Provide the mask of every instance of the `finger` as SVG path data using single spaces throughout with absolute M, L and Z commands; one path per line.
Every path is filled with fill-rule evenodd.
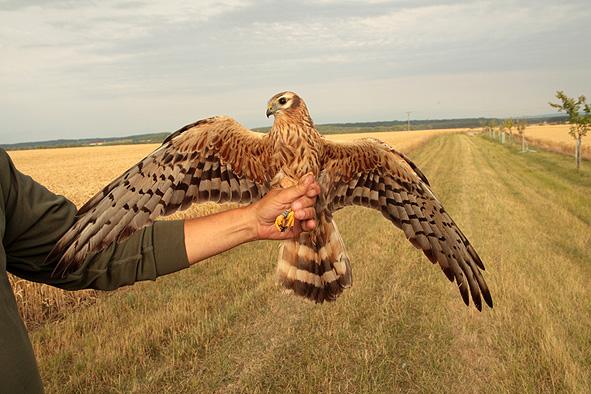
M 310 197 L 314 197 L 318 195 L 319 195 L 321 190 L 319 185 L 317 182 L 313 182 L 308 189 L 306 193 L 307 196 Z
M 310 178 L 314 179 L 314 174 L 312 172 L 308 172 L 308 173 L 304 175 L 300 178 L 299 182 L 304 182 L 309 181 L 307 182 L 311 181 L 309 180 Z
M 314 208 L 310 207 L 308 208 L 300 209 L 295 211 L 295 218 L 301 221 L 304 220 L 307 220 L 315 218 L 316 214 L 316 212 Z
M 305 196 L 298 199 L 292 204 L 292 208 L 293 210 L 297 210 L 309 207 L 314 205 L 315 203 L 316 198 L 314 197 L 312 198 L 310 197 Z
M 284 189 L 278 194 L 278 198 L 281 202 L 286 203 L 290 203 L 302 196 L 306 194 L 310 185 L 314 182 L 314 177 L 310 175 L 306 175 L 305 177 L 301 178 L 299 183 L 297 185 Z
M 299 222 L 301 223 L 300 224 L 302 231 L 312 231 L 316 226 L 316 221 L 312 219 L 304 221 Z

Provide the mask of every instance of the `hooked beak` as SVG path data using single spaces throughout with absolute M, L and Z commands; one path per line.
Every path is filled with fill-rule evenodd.
M 275 113 L 274 112 L 272 109 L 272 108 L 268 108 L 266 112 L 266 117 L 268 118 Z

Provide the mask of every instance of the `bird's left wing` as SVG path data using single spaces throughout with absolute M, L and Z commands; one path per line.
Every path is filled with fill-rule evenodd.
M 321 184 L 328 189 L 325 203 L 328 210 L 335 211 L 347 205 L 360 205 L 376 209 L 403 231 L 408 239 L 416 248 L 421 249 L 431 262 L 438 263 L 450 282 L 455 279 L 464 302 L 468 305 L 470 293 L 476 307 L 481 310 L 481 294 L 487 304 L 492 307 L 492 300 L 489 290 L 481 272 L 485 268 L 476 251 L 431 190 L 427 178 L 409 158 L 377 139 L 369 138 L 352 143 L 342 144 L 326 141 L 324 155 L 324 167 L 319 180 Z
M 99 251 L 113 242 L 122 240 L 162 215 L 168 215 L 188 207 L 193 203 L 206 201 L 250 203 L 262 197 L 269 190 L 270 172 L 266 140 L 227 117 L 214 117 L 195 122 L 182 128 L 169 136 L 160 147 L 109 184 L 86 203 L 78 212 L 76 222 L 61 238 L 48 256 L 48 260 L 58 261 L 53 275 L 62 276 L 78 267 L 88 254 Z

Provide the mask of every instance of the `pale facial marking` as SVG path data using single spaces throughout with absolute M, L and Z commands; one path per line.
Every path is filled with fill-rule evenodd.
M 296 100 L 296 94 L 292 92 L 284 92 L 277 94 L 270 99 L 267 106 L 267 116 L 276 115 L 277 112 L 286 110 L 292 106 Z

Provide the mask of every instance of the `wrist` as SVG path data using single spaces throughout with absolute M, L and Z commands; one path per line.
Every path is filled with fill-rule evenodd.
M 243 220 L 245 234 L 247 243 L 248 242 L 260 239 L 259 230 L 259 225 L 257 216 L 256 211 L 256 203 L 244 207 L 238 208 L 238 213 Z

